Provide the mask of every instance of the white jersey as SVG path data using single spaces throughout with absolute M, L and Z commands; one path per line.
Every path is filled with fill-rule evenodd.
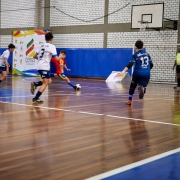
M 8 49 L 4 51 L 2 55 L 0 55 L 0 67 L 5 67 L 6 66 L 5 63 L 4 59 L 7 59 L 8 60 L 10 53 L 10 51 Z
M 52 56 L 57 56 L 57 54 L 56 47 L 53 45 L 49 43 L 47 43 L 43 44 L 40 48 L 39 53 L 37 53 L 38 55 L 38 60 L 37 69 L 40 70 L 50 70 L 50 63 Z

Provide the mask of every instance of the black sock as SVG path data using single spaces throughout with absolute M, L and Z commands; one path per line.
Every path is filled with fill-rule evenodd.
M 35 97 L 35 99 L 38 99 L 41 95 L 42 93 L 39 91 L 38 91 Z
M 180 88 L 180 78 L 177 79 L 178 85 Z
M 0 80 L 0 84 L 2 81 L 3 80 Z
M 43 84 L 42 81 L 38 81 L 40 82 L 34 82 L 35 86 L 41 86 Z

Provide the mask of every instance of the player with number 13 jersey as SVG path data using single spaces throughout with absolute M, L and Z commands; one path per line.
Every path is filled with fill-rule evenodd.
M 128 100 L 126 103 L 127 105 L 131 105 L 132 101 L 132 98 L 136 88 L 138 85 L 139 97 L 141 99 L 143 98 L 146 91 L 146 88 L 149 82 L 150 76 L 150 72 L 153 66 L 153 64 L 150 56 L 143 48 L 143 43 L 141 40 L 137 40 L 135 44 L 135 48 L 136 52 L 133 54 L 131 59 L 127 66 L 126 66 L 122 72 L 118 73 L 121 76 L 123 76 L 126 71 L 134 66 L 134 71 L 132 75 L 132 80 L 129 89 L 129 95 Z

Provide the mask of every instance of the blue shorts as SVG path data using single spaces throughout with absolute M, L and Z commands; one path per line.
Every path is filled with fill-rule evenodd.
M 147 86 L 149 82 L 149 78 L 139 77 L 134 77 L 133 75 L 132 80 L 132 82 L 133 84 L 145 87 L 147 87 Z
M 47 79 L 51 78 L 50 73 L 50 71 L 46 70 L 38 70 L 39 74 L 40 74 L 42 79 L 47 78 Z
M 66 75 L 62 73 L 57 75 L 63 80 L 65 80 L 66 79 Z
M 0 73 L 1 75 L 2 71 L 6 71 L 6 67 L 0 67 Z

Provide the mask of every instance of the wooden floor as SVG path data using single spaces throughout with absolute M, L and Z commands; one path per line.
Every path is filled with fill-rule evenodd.
M 106 84 L 104 81 L 79 79 L 72 79 L 72 82 L 81 84 L 82 88 L 81 92 L 76 92 L 65 82 L 55 79 L 41 98 L 45 101 L 43 104 L 33 104 L 31 95 L 29 89 L 31 81 L 37 80 L 36 78 L 8 77 L 6 81 L 1 84 L 0 91 L 0 180 L 82 180 L 104 172 L 130 164 L 161 153 L 175 149 L 180 147 L 180 91 L 174 91 L 173 85 L 149 84 L 144 100 L 139 100 L 136 92 L 132 106 L 127 106 L 125 104 L 128 94 L 129 83 L 117 84 Z

